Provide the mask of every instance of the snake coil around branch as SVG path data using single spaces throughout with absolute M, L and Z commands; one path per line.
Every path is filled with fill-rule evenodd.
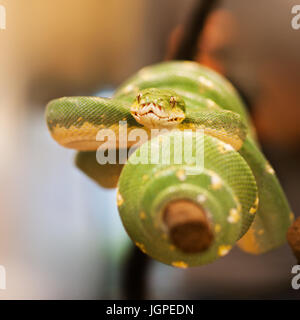
M 157 260 L 167 264 L 182 268 L 209 263 L 225 255 L 237 244 L 242 250 L 254 254 L 259 254 L 275 248 L 286 242 L 286 232 L 294 217 L 273 169 L 262 153 L 253 127 L 241 98 L 230 82 L 212 70 L 194 62 L 170 61 L 146 67 L 139 71 L 118 88 L 112 98 L 88 97 L 65 97 L 51 101 L 47 106 L 46 119 L 52 137 L 62 146 L 78 150 L 76 165 L 104 188 L 117 188 L 117 204 L 123 224 L 130 237 L 140 250 Z M 97 161 L 97 149 L 107 149 L 117 157 L 133 145 L 131 140 L 123 150 L 123 140 L 134 134 L 135 130 L 143 130 L 147 133 L 154 129 L 167 129 L 167 133 L 157 135 L 140 144 L 131 154 L 126 163 L 108 163 L 100 165 Z M 99 131 L 110 129 L 116 135 L 115 144 L 110 144 L 108 140 L 99 139 Z M 203 158 L 201 171 L 197 165 L 199 147 Z M 191 151 L 181 162 L 175 160 L 181 157 L 185 147 Z M 154 149 L 159 159 L 155 164 L 151 159 Z M 168 145 L 168 161 L 163 160 Z M 188 134 L 189 143 L 181 143 Z

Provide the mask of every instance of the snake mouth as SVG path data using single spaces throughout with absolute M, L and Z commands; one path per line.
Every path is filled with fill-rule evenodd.
M 146 125 L 148 123 L 159 123 L 167 125 L 170 124 L 170 125 L 175 124 L 180 122 L 184 119 L 184 115 L 177 112 L 173 114 L 167 113 L 163 110 L 162 106 L 158 105 L 160 104 L 151 103 L 139 105 L 139 107 L 132 108 L 131 112 L 134 117 L 138 122 Z

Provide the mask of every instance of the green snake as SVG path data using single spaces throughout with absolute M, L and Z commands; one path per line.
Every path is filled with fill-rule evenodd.
M 131 239 L 142 251 L 158 261 L 182 268 L 210 263 L 219 257 L 226 255 L 236 243 L 244 251 L 255 254 L 263 253 L 285 243 L 287 230 L 293 220 L 293 215 L 282 189 L 273 169 L 262 153 L 247 111 L 235 88 L 222 76 L 210 69 L 195 62 L 185 61 L 171 61 L 148 66 L 137 72 L 118 88 L 112 98 L 90 97 L 65 97 L 50 101 L 46 109 L 46 121 L 52 137 L 62 146 L 78 150 L 75 165 L 104 188 L 117 188 L 117 205 L 124 226 Z M 108 149 L 117 157 L 135 146 L 126 163 L 105 163 L 101 165 L 97 161 L 97 151 Z M 124 137 L 128 137 L 138 130 L 143 130 L 148 133 L 154 129 L 167 129 L 165 133 L 152 137 L 136 146 L 134 139 L 128 140 L 124 150 Z M 182 154 L 181 142 L 185 136 L 187 130 L 190 136 L 189 145 L 191 153 L 180 163 L 174 159 Z M 160 155 L 169 145 L 169 161 L 162 161 L 163 155 L 156 164 L 151 162 L 151 149 Z M 113 144 L 99 137 L 99 131 L 108 129 L 117 134 Z M 200 145 L 203 156 L 203 167 L 201 171 L 189 174 L 195 168 L 197 159 L 196 150 Z M 203 134 L 197 135 L 199 129 Z

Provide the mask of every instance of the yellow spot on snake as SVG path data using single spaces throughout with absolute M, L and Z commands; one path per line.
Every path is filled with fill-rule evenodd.
M 124 203 L 124 200 L 122 196 L 119 191 L 118 189 L 117 194 L 117 205 L 120 206 Z
M 204 87 L 212 88 L 214 86 L 212 81 L 202 76 L 201 76 L 197 78 L 199 79 L 198 80 L 201 84 L 202 85 L 206 86 Z
M 135 243 L 138 248 L 144 253 L 146 253 L 146 250 L 144 244 L 137 242 Z
M 213 190 L 217 190 L 221 188 L 222 186 L 222 181 L 220 177 L 214 173 L 211 176 L 211 186 Z
M 187 268 L 188 266 L 188 264 L 183 261 L 174 261 L 173 263 L 172 261 L 172 266 L 179 268 Z
M 199 194 L 197 197 L 197 201 L 200 203 L 204 203 L 206 200 L 206 196 L 203 194 Z
M 266 164 L 265 168 L 268 173 L 273 174 L 276 172 L 274 170 L 269 163 L 266 163 Z
M 228 222 L 231 223 L 237 223 L 239 221 L 240 217 L 240 212 L 239 214 L 238 209 L 234 208 L 233 208 L 231 209 L 230 210 L 229 215 L 227 219 Z
M 181 181 L 184 181 L 186 178 L 185 170 L 181 169 L 182 170 L 178 170 L 176 173 L 177 178 Z
M 216 224 L 214 230 L 215 228 L 215 232 L 218 233 L 221 231 L 221 225 L 220 224 Z
M 210 109 L 219 109 L 217 110 L 221 109 L 213 100 L 209 99 L 207 99 L 207 107 Z
M 84 119 L 81 117 L 80 116 L 77 120 L 77 122 L 79 122 Z
M 218 255 L 220 256 L 224 256 L 228 254 L 232 247 L 231 245 L 221 245 L 220 247 L 219 245 L 218 251 Z
M 294 221 L 295 217 L 293 212 L 292 211 L 289 215 L 289 218 L 291 222 Z
M 231 151 L 234 151 L 234 148 L 229 144 L 221 142 L 219 142 L 218 145 L 218 149 L 220 153 L 224 154 Z
M 258 208 L 259 200 L 258 196 L 257 196 L 253 205 L 250 209 L 249 212 L 251 214 L 255 214 Z
M 258 229 L 258 233 L 257 231 L 258 235 L 260 235 L 264 234 L 264 231 L 265 233 L 264 229 L 260 229 L 259 231 Z
M 146 215 L 144 211 L 143 211 L 141 212 L 140 212 L 139 216 L 141 217 L 139 218 L 143 220 L 146 219 Z

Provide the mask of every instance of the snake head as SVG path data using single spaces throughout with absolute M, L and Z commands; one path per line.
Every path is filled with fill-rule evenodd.
M 134 102 L 131 107 L 131 113 L 137 122 L 149 128 L 170 128 L 174 127 L 183 121 L 185 117 L 185 104 L 182 98 L 172 90 L 152 88 L 141 90 L 136 97 Z

